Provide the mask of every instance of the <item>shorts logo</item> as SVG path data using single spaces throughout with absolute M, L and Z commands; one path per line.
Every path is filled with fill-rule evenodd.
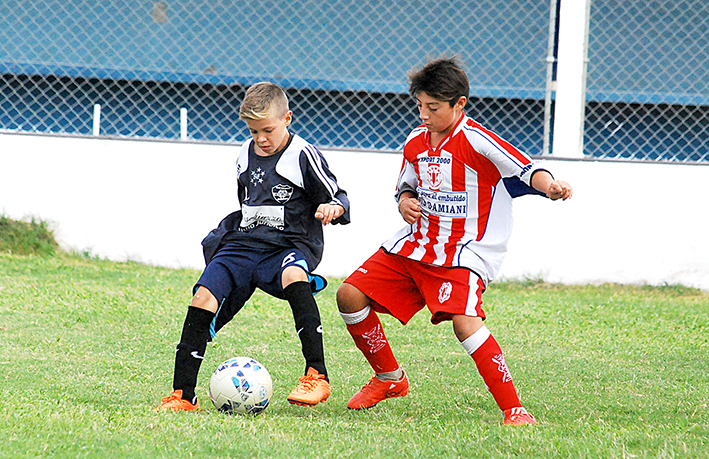
M 293 193 L 294 189 L 290 185 L 282 184 L 278 184 L 271 189 L 273 198 L 278 202 L 282 204 L 288 201 L 291 197 Z
M 368 332 L 362 334 L 365 339 L 369 348 L 370 354 L 374 354 L 386 346 L 387 342 L 382 329 L 381 325 L 378 325 Z
M 356 270 L 358 271 L 364 273 L 362 274 L 367 274 L 368 270 L 362 267 L 360 267 Z
M 512 381 L 512 377 L 506 364 L 503 354 L 498 354 L 492 358 L 492 361 L 498 365 L 498 369 L 502 374 L 502 382 L 505 383 Z
M 285 267 L 287 265 L 296 261 L 296 254 L 295 252 L 291 252 L 283 259 L 281 267 Z
M 429 187 L 433 190 L 438 190 L 443 182 L 443 173 L 439 164 L 429 164 L 426 170 L 426 174 L 428 179 Z
M 452 291 L 452 284 L 449 282 L 444 282 L 441 286 L 439 290 L 439 298 L 438 296 L 439 303 L 443 303 L 450 298 Z

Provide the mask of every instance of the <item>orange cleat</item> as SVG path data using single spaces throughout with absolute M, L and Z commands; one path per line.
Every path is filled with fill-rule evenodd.
M 402 378 L 398 381 L 383 381 L 374 376 L 369 381 L 365 386 L 350 399 L 347 405 L 349 409 L 360 409 L 371 408 L 381 401 L 390 398 L 408 395 L 409 385 L 408 377 L 404 371 Z
M 175 411 L 173 412 L 186 411 L 194 411 L 196 412 L 200 410 L 199 402 L 195 400 L 195 405 L 188 400 L 182 398 L 182 390 L 175 390 L 172 395 L 162 398 L 161 405 L 155 408 L 154 411 L 158 412 Z
M 331 393 L 330 383 L 326 380 L 324 376 L 312 367 L 308 369 L 306 376 L 300 376 L 298 386 L 292 391 L 288 397 L 288 402 L 292 404 L 303 406 L 313 406 L 321 402 L 325 402 L 329 397 Z
M 527 412 L 525 408 L 521 407 L 516 407 L 504 411 L 504 425 L 519 425 L 538 424 L 534 416 Z

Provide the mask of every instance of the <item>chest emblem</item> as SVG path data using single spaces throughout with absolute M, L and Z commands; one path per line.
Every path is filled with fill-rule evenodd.
M 429 164 L 426 170 L 426 174 L 430 190 L 438 190 L 443 182 L 443 172 L 439 164 Z
M 254 186 L 263 183 L 263 176 L 265 175 L 265 171 L 263 171 L 259 166 L 257 169 L 250 172 L 250 177 L 251 175 L 250 181 Z
M 278 202 L 282 204 L 288 201 L 291 197 L 294 191 L 292 186 L 284 184 L 279 184 L 271 188 L 272 195 L 274 199 Z

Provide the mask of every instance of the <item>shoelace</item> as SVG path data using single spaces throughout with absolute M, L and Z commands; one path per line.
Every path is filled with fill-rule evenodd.
M 366 385 L 362 388 L 361 392 L 365 392 L 366 393 L 371 392 L 375 392 L 376 391 L 375 386 L 375 381 L 374 379 L 370 379 Z
M 306 375 L 299 378 L 301 388 L 306 391 L 310 391 L 314 390 L 321 378 L 319 378 L 312 376 L 308 376 Z
M 178 398 L 177 396 L 173 394 L 162 398 L 162 403 L 166 403 L 177 399 Z
M 513 408 L 513 410 L 510 414 L 509 419 L 514 422 L 520 419 L 526 418 L 531 420 L 535 420 L 536 419 L 523 408 Z

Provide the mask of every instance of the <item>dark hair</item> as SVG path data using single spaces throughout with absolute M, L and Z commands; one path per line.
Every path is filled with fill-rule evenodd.
M 462 97 L 468 98 L 469 92 L 469 81 L 464 71 L 456 58 L 440 58 L 429 62 L 419 70 L 413 68 L 409 73 L 410 84 L 409 89 L 410 94 L 416 97 L 418 93 L 423 92 L 434 98 L 444 101 L 448 101 L 451 107 Z

